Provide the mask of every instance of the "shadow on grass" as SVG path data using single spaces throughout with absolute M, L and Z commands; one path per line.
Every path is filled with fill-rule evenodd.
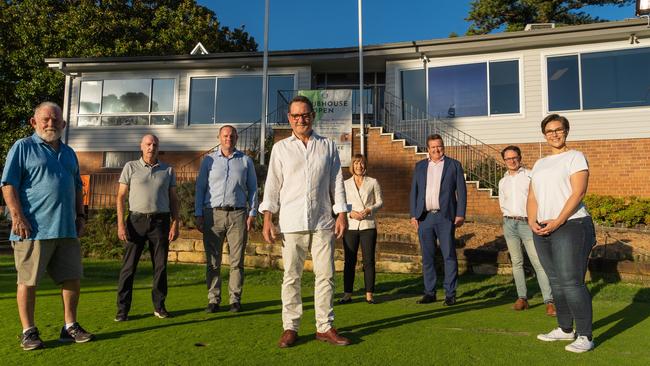
M 636 294 L 632 302 L 619 311 L 604 318 L 597 320 L 593 325 L 593 329 L 598 329 L 609 325 L 615 323 L 614 325 L 595 338 L 596 344 L 602 344 L 614 337 L 631 328 L 650 317 L 650 307 L 647 302 L 650 298 L 650 288 L 641 288 Z

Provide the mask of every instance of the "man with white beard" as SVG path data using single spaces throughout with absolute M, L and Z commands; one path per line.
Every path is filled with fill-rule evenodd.
M 14 249 L 15 265 L 17 272 L 17 302 L 22 329 L 21 346 L 25 351 L 44 347 L 34 320 L 36 288 L 45 271 L 61 287 L 65 323 L 60 333 L 59 341 L 82 343 L 93 339 L 94 335 L 85 331 L 76 320 L 80 289 L 80 280 L 83 275 L 79 237 L 83 232 L 85 217 L 83 209 L 82 188 L 78 162 L 75 152 L 59 139 L 66 125 L 60 106 L 50 102 L 43 102 L 36 107 L 30 123 L 36 132 L 31 136 L 18 140 L 9 151 L 0 183 L 4 199 L 11 213 L 12 225 L 10 239 Z

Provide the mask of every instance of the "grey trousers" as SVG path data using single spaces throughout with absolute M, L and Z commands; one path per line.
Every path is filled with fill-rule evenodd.
M 221 303 L 221 279 L 220 272 L 222 260 L 223 243 L 225 238 L 228 242 L 230 271 L 229 282 L 229 298 L 230 304 L 241 301 L 244 273 L 244 258 L 247 239 L 246 221 L 247 217 L 247 210 L 225 211 L 214 209 L 204 209 L 203 241 L 206 258 L 206 281 L 208 292 L 208 303 Z

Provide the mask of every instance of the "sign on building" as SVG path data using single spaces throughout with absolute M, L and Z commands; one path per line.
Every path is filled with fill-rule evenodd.
M 342 166 L 349 166 L 351 160 L 352 148 L 352 90 L 340 89 L 334 90 L 302 90 L 297 93 L 310 99 L 314 105 L 315 119 L 313 123 L 313 128 L 316 133 L 322 136 L 327 137 L 335 141 L 341 161 Z

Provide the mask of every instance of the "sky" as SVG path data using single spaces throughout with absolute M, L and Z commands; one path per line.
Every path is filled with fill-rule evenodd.
M 353 47 L 358 46 L 358 2 L 354 0 L 304 0 L 300 1 L 280 0 L 270 0 L 269 50 L 292 50 L 316 48 Z M 470 25 L 464 20 L 470 9 L 471 0 L 364 0 L 363 5 L 363 44 L 368 45 L 442 38 L 446 38 L 453 32 L 463 36 Z M 265 0 L 198 0 L 199 4 L 206 6 L 215 12 L 222 26 L 234 28 L 244 25 L 247 32 L 254 37 L 259 46 L 258 50 L 263 51 L 264 33 L 264 12 Z M 590 14 L 609 20 L 620 20 L 634 16 L 635 4 L 621 8 L 612 6 L 587 8 Z

